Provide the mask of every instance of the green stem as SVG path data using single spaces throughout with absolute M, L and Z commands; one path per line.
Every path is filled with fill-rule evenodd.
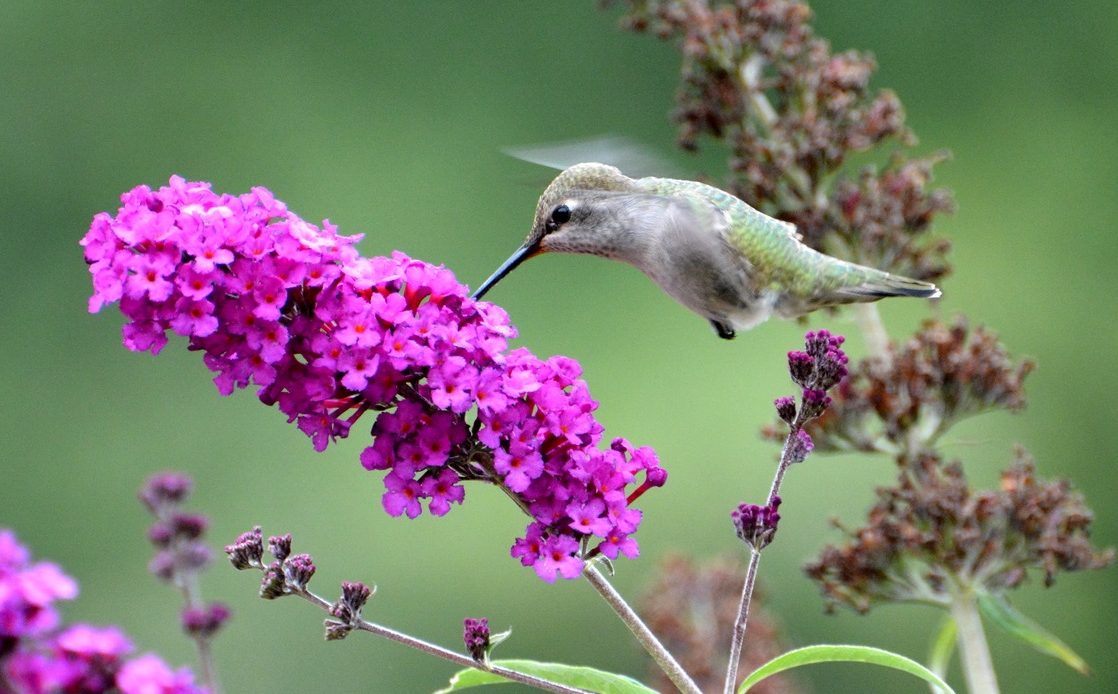
M 853 306 L 855 321 L 863 337 L 869 356 L 878 360 L 884 368 L 890 368 L 892 360 L 892 354 L 889 348 L 889 336 L 882 321 L 876 303 L 860 303 Z
M 958 648 L 960 654 L 962 667 L 970 694 L 998 694 L 999 691 L 988 645 L 979 613 L 975 593 L 968 588 L 953 593 L 951 605 L 951 614 L 957 626 Z
M 681 666 L 618 592 L 613 587 L 593 562 L 588 562 L 583 572 L 586 578 L 634 635 L 640 644 L 681 692 L 685 694 L 701 694 L 701 690 Z

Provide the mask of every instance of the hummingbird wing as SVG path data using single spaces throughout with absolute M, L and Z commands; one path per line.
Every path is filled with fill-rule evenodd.
M 679 168 L 649 146 L 625 136 L 606 134 L 587 138 L 502 148 L 502 152 L 520 160 L 561 171 L 583 162 L 597 162 L 616 167 L 630 176 L 674 175 Z

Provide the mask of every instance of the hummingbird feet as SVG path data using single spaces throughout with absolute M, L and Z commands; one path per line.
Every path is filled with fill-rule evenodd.
M 735 331 L 730 325 L 711 319 L 710 322 L 719 337 L 727 340 L 735 338 Z

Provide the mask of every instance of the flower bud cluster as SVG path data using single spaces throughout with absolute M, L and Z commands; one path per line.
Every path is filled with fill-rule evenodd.
M 268 537 L 267 547 L 274 560 L 265 564 L 263 558 L 265 545 L 261 528 L 257 526 L 238 536 L 234 542 L 225 546 L 224 550 L 234 568 L 241 570 L 253 569 L 263 573 L 258 595 L 263 599 L 272 600 L 290 595 L 302 595 L 323 606 L 327 602 L 311 593 L 308 586 L 317 569 L 312 556 L 306 553 L 292 554 L 292 534 L 285 534 Z M 363 606 L 376 591 L 363 583 L 343 581 L 339 598 L 327 608 L 330 615 L 324 622 L 326 640 L 340 640 L 346 638 L 353 629 L 361 627 Z
M 731 520 L 735 527 L 737 536 L 756 550 L 761 550 L 770 543 L 775 535 L 780 517 L 777 511 L 781 502 L 780 496 L 774 496 L 768 504 L 762 505 L 742 503 L 731 514 Z
M 822 415 L 832 401 L 828 392 L 846 378 L 848 358 L 841 346 L 845 341 L 844 336 L 831 334 L 827 329 L 805 333 L 805 351 L 792 351 L 787 354 L 789 373 L 792 381 L 801 388 L 801 404 L 798 410 L 793 396 L 784 396 L 773 401 L 778 417 L 790 426 L 788 443 L 795 449 L 794 462 L 801 462 L 814 447 L 811 439 L 803 429 L 806 422 Z
M 327 221 L 319 228 L 300 219 L 263 187 L 241 196 L 215 194 L 208 184 L 175 178 L 156 191 L 142 185 L 124 194 L 118 214 L 98 213 L 82 242 L 94 285 L 90 311 L 116 301 L 128 320 L 123 329 L 124 345 L 131 350 L 160 352 L 170 330 L 189 339 L 189 349 L 201 351 L 222 395 L 254 385 L 261 402 L 276 406 L 323 450 L 333 440 L 346 437 L 361 414 L 374 410 L 373 441 L 360 456 L 366 469 L 385 470 L 383 506 L 390 515 L 416 517 L 423 509 L 440 516 L 465 497 L 463 480 L 480 479 L 504 486 L 534 518 L 524 538 L 518 540 L 512 553 L 546 580 L 577 575 L 587 552 L 634 556 L 640 512 L 630 506 L 626 489 L 644 474 L 662 478 L 654 453 L 619 439 L 608 449 L 599 449 L 603 429 L 592 414 L 596 407 L 575 361 L 561 356 L 543 360 L 522 349 L 507 352 L 507 341 L 516 334 L 500 307 L 473 300 L 449 271 L 394 253 L 392 257 L 362 258 L 354 247 L 360 236 L 343 236 Z

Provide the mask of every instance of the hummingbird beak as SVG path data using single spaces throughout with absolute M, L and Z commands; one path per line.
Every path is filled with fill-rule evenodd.
M 503 278 L 524 261 L 541 252 L 538 243 L 527 242 L 519 248 L 489 277 L 470 295 L 472 299 L 478 300 Z

